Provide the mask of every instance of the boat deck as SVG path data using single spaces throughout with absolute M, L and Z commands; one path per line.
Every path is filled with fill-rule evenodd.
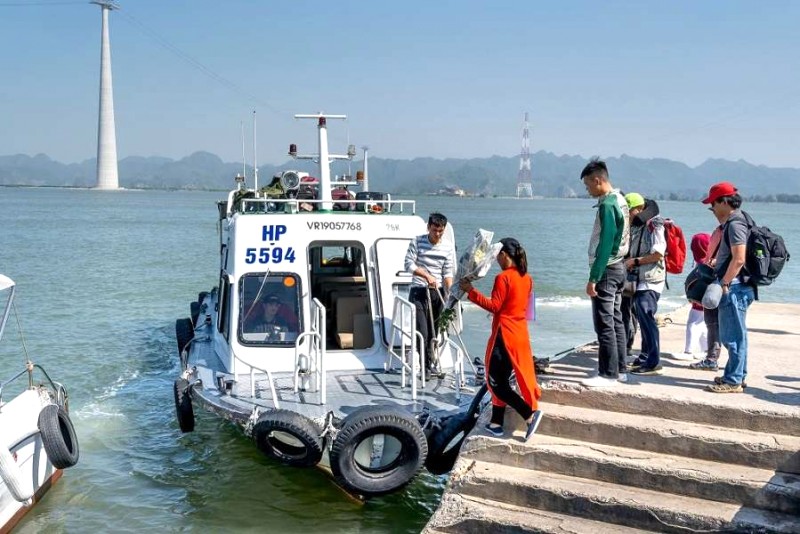
M 416 402 L 412 399 L 410 377 L 406 375 L 406 386 L 401 388 L 401 375 L 398 369 L 388 372 L 381 370 L 337 371 L 328 372 L 325 406 L 320 404 L 321 394 L 317 391 L 294 391 L 293 375 L 289 373 L 273 374 L 279 408 L 292 410 L 313 419 L 322 420 L 329 412 L 333 412 L 335 418 L 342 418 L 357 408 L 370 405 L 393 405 L 400 406 L 415 414 L 428 410 L 433 413 L 457 412 L 468 406 L 478 389 L 472 375 L 466 377 L 467 384 L 458 391 L 453 373 L 447 373 L 443 379 L 435 378 L 427 381 L 424 388 L 418 383 Z M 195 391 L 205 400 L 228 414 L 229 418 L 242 421 L 249 416 L 254 406 L 266 409 L 275 409 L 268 377 L 262 373 L 254 374 L 255 386 L 255 396 L 251 396 L 251 378 L 249 374 L 238 375 L 238 380 L 232 384 L 229 391 L 225 393 L 210 385 L 216 383 L 208 379 L 203 380 L 203 375 L 212 372 L 208 369 L 197 368 L 203 384 L 208 386 Z

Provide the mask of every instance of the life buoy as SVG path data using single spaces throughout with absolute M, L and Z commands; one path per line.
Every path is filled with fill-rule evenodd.
M 79 445 L 73 425 L 65 409 L 55 404 L 49 404 L 40 411 L 38 419 L 38 426 L 45 451 L 51 464 L 58 469 L 64 469 L 74 466 L 79 461 Z
M 194 431 L 195 421 L 191 397 L 191 388 L 187 379 L 180 378 L 174 381 L 174 398 L 177 418 L 181 431 L 185 433 Z
M 259 449 L 267 456 L 294 467 L 312 467 L 319 463 L 323 453 L 323 447 L 319 430 L 310 419 L 298 413 L 282 409 L 277 409 L 265 413 L 260 416 L 253 428 L 253 436 Z
M 365 496 L 373 496 L 385 494 L 400 488 L 413 479 L 423 466 L 428 452 L 425 436 L 417 420 L 409 413 L 398 407 L 368 406 L 357 409 L 345 418 L 330 451 L 331 470 L 338 484 L 348 491 Z
M 23 477 L 20 469 L 9 450 L 4 446 L 0 446 L 0 477 L 5 484 L 14 499 L 20 502 L 26 502 L 30 500 L 34 494 L 34 489 L 30 481 L 30 477 Z
M 473 429 L 479 416 L 482 401 L 488 389 L 485 383 L 474 396 L 468 409 L 464 412 L 444 418 L 441 422 L 439 429 L 431 433 L 428 439 L 428 456 L 425 463 L 426 469 L 433 474 L 439 475 L 449 472 L 457 459 L 462 445 L 467 436 Z
M 179 357 L 184 364 L 184 360 L 182 355 L 185 348 L 194 336 L 194 330 L 192 322 L 189 318 L 184 318 L 180 319 L 177 319 L 175 325 L 176 338 Z

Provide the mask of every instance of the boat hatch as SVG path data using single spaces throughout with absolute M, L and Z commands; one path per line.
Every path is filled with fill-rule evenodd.
M 326 309 L 327 322 L 326 327 L 326 350 L 336 350 L 367 349 L 373 347 L 375 340 L 373 322 L 373 312 L 368 281 L 365 249 L 363 243 L 351 241 L 326 241 L 310 243 L 308 251 L 311 297 L 319 300 Z

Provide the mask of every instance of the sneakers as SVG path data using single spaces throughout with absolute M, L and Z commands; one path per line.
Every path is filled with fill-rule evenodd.
M 538 427 L 542 417 L 542 412 L 539 410 L 537 410 L 533 413 L 531 422 L 527 426 L 527 430 L 525 436 L 525 441 L 528 441 L 533 435 L 536 431 Z
M 724 383 L 722 377 L 718 376 L 714 378 L 714 384 L 720 385 Z M 746 389 L 748 387 L 747 386 L 746 382 L 742 381 L 741 385 L 742 389 Z
M 708 386 L 707 389 L 708 391 L 716 393 L 743 393 L 743 388 L 741 384 L 730 384 L 726 382 L 716 383 L 716 380 L 715 383 Z
M 493 426 L 492 424 L 488 424 L 486 425 L 485 426 L 485 430 L 490 434 L 496 437 L 501 437 L 504 435 L 504 431 L 502 426 Z
M 621 383 L 627 383 L 628 381 L 628 374 L 625 372 L 620 372 L 618 376 L 617 381 Z
M 717 362 L 706 359 L 701 360 L 701 361 L 693 363 L 688 366 L 690 369 L 710 371 L 715 372 L 718 370 L 718 366 Z
M 630 373 L 637 375 L 662 375 L 662 365 L 657 365 L 653 367 L 641 366 L 631 370 Z
M 629 370 L 632 370 L 642 366 L 646 362 L 647 358 L 645 356 L 644 358 L 640 355 L 630 363 L 627 366 Z
M 618 383 L 617 379 L 612 378 L 608 378 L 601 376 L 597 376 L 588 378 L 581 381 L 582 385 L 589 388 L 612 387 L 616 386 Z
M 692 361 L 697 360 L 702 358 L 704 356 L 695 356 L 695 354 L 690 352 L 685 352 L 672 355 L 672 359 L 682 361 Z

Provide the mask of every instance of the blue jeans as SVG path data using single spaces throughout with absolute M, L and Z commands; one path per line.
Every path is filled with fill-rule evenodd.
M 660 363 L 660 337 L 655 315 L 657 311 L 658 302 L 660 294 L 652 290 L 646 290 L 642 291 L 636 291 L 634 298 L 634 308 L 639 324 L 642 341 L 641 348 L 642 358 L 647 358 L 643 366 L 648 368 L 657 367 Z
M 620 372 L 626 372 L 627 340 L 625 327 L 622 318 L 621 306 L 623 285 L 625 280 L 625 270 L 622 261 L 608 266 L 600 279 L 595 286 L 597 297 L 591 297 L 594 328 L 598 338 L 598 366 L 599 376 L 617 379 Z
M 746 313 L 747 309 L 754 299 L 754 291 L 752 287 L 746 284 L 740 283 L 731 285 L 727 294 L 723 294 L 718 308 L 719 328 L 719 337 L 722 344 L 727 350 L 729 355 L 723 376 L 723 381 L 730 384 L 741 384 L 747 376 L 747 340 Z

